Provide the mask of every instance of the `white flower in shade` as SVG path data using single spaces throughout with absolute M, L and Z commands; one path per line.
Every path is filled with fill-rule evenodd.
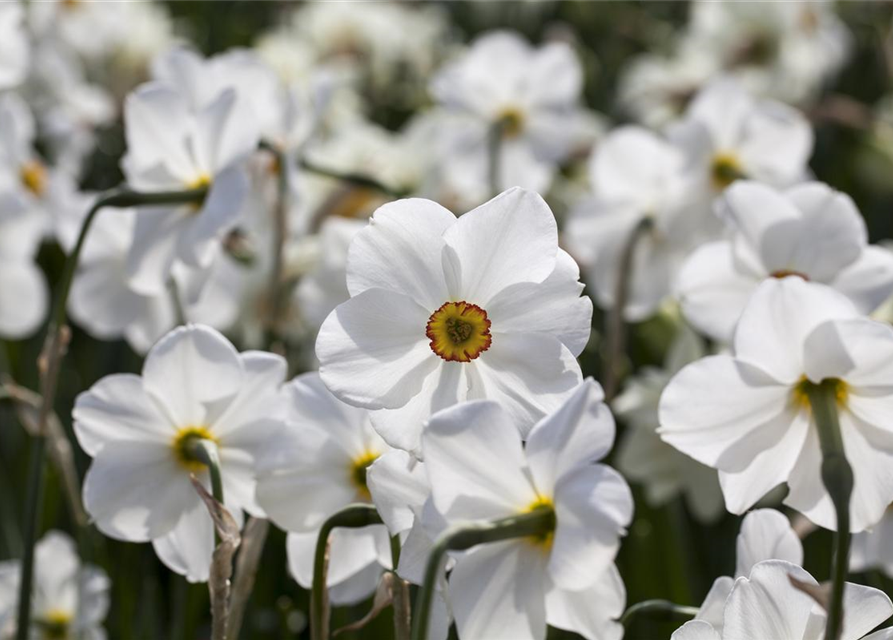
M 716 632 L 721 632 L 723 624 L 723 613 L 726 602 L 737 578 L 748 577 L 754 567 L 760 562 L 768 560 L 782 560 L 800 566 L 803 560 L 803 549 L 799 538 L 792 528 L 788 519 L 781 513 L 772 509 L 758 509 L 748 513 L 743 519 L 736 545 L 736 565 L 734 577 L 722 576 L 716 579 L 701 606 L 696 618 L 710 623 Z
M 671 290 L 676 272 L 692 249 L 719 231 L 719 226 L 706 209 L 693 205 L 691 180 L 686 170 L 684 155 L 666 140 L 643 128 L 630 126 L 614 130 L 596 147 L 590 161 L 590 179 L 594 197 L 584 200 L 573 209 L 563 234 L 567 248 L 584 266 L 595 289 L 598 304 L 606 309 L 613 306 L 623 253 L 634 230 L 646 220 L 652 225 L 638 239 L 633 256 L 625 317 L 631 321 L 643 320 L 653 314 Z
M 106 633 L 102 626 L 109 609 L 109 592 L 111 584 L 107 575 L 101 568 L 91 565 L 82 565 L 74 543 L 67 534 L 57 531 L 50 531 L 36 544 L 35 549 L 30 637 L 35 639 L 84 640 L 105 640 Z M 21 569 L 19 561 L 0 562 L 0 636 L 13 638 Z
M 605 456 L 614 442 L 614 423 L 598 384 L 590 379 L 581 384 L 558 410 L 541 420 L 530 433 L 525 447 L 511 414 L 494 401 L 471 401 L 442 411 L 434 415 L 421 439 L 436 512 L 450 526 L 498 519 L 541 510 L 554 514 L 555 528 L 545 535 L 480 545 L 458 556 L 449 578 L 449 597 L 460 638 L 545 638 L 547 624 L 579 633 L 588 639 L 621 638 L 622 628 L 612 620 L 622 613 L 626 594 L 613 560 L 633 511 L 632 495 L 624 479 L 610 467 L 594 463 Z
M 547 190 L 559 164 L 580 148 L 587 149 L 594 137 L 589 118 L 580 106 L 583 80 L 582 67 L 571 47 L 564 42 L 554 42 L 535 49 L 517 33 L 497 30 L 479 37 L 464 56 L 444 66 L 431 81 L 430 90 L 435 100 L 453 119 L 442 124 L 446 150 L 452 159 L 447 171 L 460 172 L 465 176 L 453 178 L 462 183 L 487 184 L 495 127 L 500 127 L 497 187 L 502 190 L 516 185 L 538 191 Z
M 740 181 L 728 188 L 720 201 L 719 212 L 732 229 L 731 238 L 706 244 L 695 251 L 680 270 L 676 288 L 685 317 L 700 331 L 717 341 L 728 343 L 731 339 L 736 322 L 757 285 L 766 278 L 794 274 L 811 281 L 828 285 L 850 298 L 861 312 L 870 313 L 893 293 L 893 255 L 886 249 L 867 245 L 867 232 L 864 221 L 850 198 L 822 183 L 804 183 L 783 191 L 751 181 Z
M 69 312 L 73 320 L 96 338 L 110 340 L 124 337 L 132 348 L 139 353 L 146 353 L 154 343 L 178 324 L 178 305 L 186 321 L 205 324 L 218 329 L 227 329 L 239 315 L 239 300 L 237 295 L 243 284 L 241 269 L 225 252 L 219 251 L 209 267 L 209 274 L 201 275 L 178 264 L 174 265 L 171 276 L 173 287 L 152 295 L 143 295 L 129 288 L 126 266 L 128 253 L 132 245 L 138 212 L 132 209 L 101 212 L 93 223 L 82 250 L 69 298 Z M 200 278 L 198 298 L 193 300 L 190 293 L 196 285 L 195 280 Z
M 411 198 L 382 206 L 353 241 L 348 254 L 347 285 L 352 298 L 336 308 L 323 324 L 316 345 L 321 377 L 329 389 L 342 400 L 355 406 L 381 410 L 372 413 L 373 425 L 390 445 L 410 451 L 417 449 L 424 423 L 433 412 L 468 399 L 486 398 L 499 401 L 524 435 L 536 421 L 555 408 L 582 379 L 576 357 L 589 339 L 592 307 L 588 298 L 582 296 L 576 263 L 558 247 L 555 218 L 538 194 L 514 188 L 459 218 L 432 201 Z
M 720 78 L 705 86 L 692 101 L 683 118 L 668 129 L 669 138 L 685 152 L 688 164 L 701 196 L 707 203 L 736 179 L 747 178 L 778 186 L 785 186 L 802 180 L 808 172 L 807 164 L 813 148 L 813 132 L 807 119 L 796 109 L 775 101 L 756 99 L 738 83 L 728 78 Z
M 24 5 L 17 2 L 0 4 L 0 62 L 0 89 L 7 89 L 19 85 L 26 77 L 30 61 L 29 48 L 24 22 Z
M 222 91 L 208 103 L 194 109 L 188 97 L 165 83 L 155 82 L 143 85 L 128 97 L 125 106 L 125 119 L 128 149 L 122 165 L 130 187 L 146 191 L 179 191 L 208 186 L 208 194 L 201 204 L 142 207 L 139 212 L 134 240 L 128 261 L 130 284 L 135 291 L 145 294 L 159 293 L 165 289 L 174 263 L 178 261 L 191 268 L 203 270 L 208 267 L 222 238 L 237 225 L 248 190 L 248 180 L 244 161 L 256 148 L 258 141 L 257 125 L 239 108 L 235 91 L 231 87 Z
M 0 336 L 7 339 L 18 339 L 31 334 L 37 330 L 45 318 L 48 309 L 49 293 L 44 274 L 34 262 L 34 254 L 39 244 L 43 227 L 39 219 L 22 210 L 6 209 L 3 205 L 5 199 L 0 195 Z
M 836 14 L 833 3 L 821 1 L 767 3 L 715 2 L 701 0 L 692 4 L 689 24 L 681 45 L 683 51 L 695 50 L 713 59 L 752 91 L 788 102 L 799 103 L 814 99 L 820 92 L 824 84 L 838 72 L 848 57 L 852 43 L 852 34 Z
M 856 572 L 867 571 L 873 569 L 880 569 L 888 576 L 893 577 L 893 509 L 888 508 L 880 522 L 869 530 L 856 534 L 852 538 L 850 560 L 850 572 Z
M 256 458 L 262 446 L 281 424 L 279 390 L 287 370 L 283 359 L 270 353 L 250 352 L 239 354 L 223 336 L 208 327 L 190 325 L 171 332 L 151 349 L 145 360 L 142 375 L 118 374 L 107 376 L 77 398 L 73 414 L 75 432 L 82 449 L 94 459 L 85 479 L 83 491 L 85 507 L 102 532 L 115 539 L 137 542 L 152 541 L 159 558 L 174 571 L 193 581 L 207 580 L 213 546 L 213 525 L 207 509 L 189 480 L 193 473 L 208 487 L 208 469 L 189 454 L 192 442 L 205 439 L 217 446 L 226 504 L 239 522 L 244 510 L 259 517 L 264 515 L 254 498 Z
M 812 597 L 792 584 L 792 578 L 816 587 L 819 585 L 810 574 L 795 564 L 782 560 L 765 560 L 754 565 L 747 577 L 737 577 L 722 610 L 722 626 L 718 630 L 708 620 L 698 619 L 686 623 L 671 636 L 671 640 L 761 640 L 780 638 L 787 640 L 820 640 L 824 637 L 827 618 L 826 612 Z M 888 640 L 889 630 L 868 633 L 893 613 L 893 604 L 885 593 L 877 589 L 846 582 L 844 593 L 844 615 L 840 640 Z
M 646 366 L 626 381 L 623 391 L 611 403 L 614 414 L 629 426 L 617 447 L 617 467 L 629 480 L 644 484 L 646 501 L 654 507 L 664 505 L 681 493 L 693 515 L 701 522 L 715 522 L 725 511 L 716 471 L 694 460 L 661 440 L 658 434 L 658 406 L 661 393 L 671 378 L 686 365 L 706 355 L 702 340 L 683 323 L 669 348 L 662 368 Z
M 307 589 L 312 586 L 314 553 L 320 527 L 332 515 L 349 504 L 372 501 L 366 481 L 367 467 L 390 449 L 372 429 L 367 411 L 346 405 L 331 394 L 322 383 L 317 373 L 308 373 L 297 377 L 285 387 L 288 400 L 287 423 L 281 428 L 258 462 L 257 500 L 273 522 L 288 531 L 287 548 L 290 572 L 300 585 Z M 359 529 L 336 529 L 330 537 L 331 549 L 327 581 L 332 601 L 338 604 L 356 603 L 368 597 L 375 589 L 382 571 L 391 567 L 389 535 L 385 525 L 375 525 Z
M 683 368 L 663 391 L 659 410 L 661 438 L 702 463 L 718 469 L 727 510 L 741 514 L 773 488 L 785 481 L 790 489 L 784 502 L 824 528 L 836 528 L 835 511 L 820 476 L 822 453 L 807 394 L 807 385 L 836 380 L 841 435 L 846 456 L 852 461 L 855 483 L 850 505 L 852 532 L 860 531 L 878 522 L 893 498 L 893 436 L 886 417 L 893 408 L 889 384 L 893 371 L 893 327 L 861 317 L 849 299 L 824 285 L 809 283 L 794 275 L 763 282 L 756 290 L 738 322 L 733 341 L 734 354 L 707 357 Z

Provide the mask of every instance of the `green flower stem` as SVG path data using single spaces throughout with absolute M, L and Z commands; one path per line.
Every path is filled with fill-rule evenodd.
M 267 295 L 268 297 L 269 311 L 266 321 L 266 343 L 271 349 L 277 342 L 283 307 L 283 295 L 282 284 L 284 264 L 284 249 L 288 231 L 288 200 L 289 194 L 288 161 L 286 155 L 280 147 L 267 141 L 262 141 L 260 147 L 272 154 L 276 161 L 277 184 L 277 191 L 273 214 L 274 231 L 272 252 L 273 256 Z
M 626 347 L 626 326 L 624 318 L 624 312 L 629 293 L 629 289 L 633 274 L 633 259 L 639 240 L 653 227 L 653 220 L 647 216 L 642 218 L 632 230 L 622 249 L 615 288 L 613 305 L 608 315 L 605 336 L 606 351 L 604 364 L 603 383 L 606 401 L 610 402 L 618 392 L 621 363 Z
M 212 494 L 215 500 L 225 506 L 223 484 L 222 480 L 220 459 L 217 447 L 213 441 L 202 438 L 195 438 L 190 440 L 187 446 L 187 450 L 190 457 L 200 462 L 208 467 L 212 489 Z
M 406 197 L 408 194 L 400 190 L 391 188 L 368 176 L 350 172 L 346 173 L 342 173 L 333 169 L 320 166 L 314 163 L 306 158 L 302 158 L 299 163 L 300 167 L 305 171 L 351 184 L 355 186 L 372 189 L 380 192 L 383 194 L 397 199 Z
M 425 640 L 428 635 L 429 620 L 437 581 L 443 570 L 444 558 L 447 552 L 465 550 L 481 544 L 518 538 L 547 535 L 555 529 L 555 512 L 551 509 L 536 509 L 530 512 L 484 523 L 468 525 L 446 531 L 436 540 L 428 559 L 424 582 L 418 600 L 412 628 L 412 640 Z
M 620 621 L 624 629 L 628 629 L 634 619 L 638 616 L 643 614 L 653 618 L 666 619 L 672 620 L 681 618 L 688 619 L 695 617 L 700 609 L 696 607 L 681 605 L 666 600 L 656 599 L 640 602 L 631 606 L 621 616 Z
M 390 537 L 393 581 L 392 594 L 392 601 L 394 620 L 395 640 L 410 640 L 411 634 L 411 608 L 409 586 L 407 582 L 400 577 L 397 571 L 399 563 L 401 548 L 399 534 Z
M 39 515 L 42 509 L 44 488 L 44 471 L 46 452 L 45 435 L 49 418 L 53 410 L 61 363 L 70 335 L 66 325 L 67 319 L 67 303 L 74 276 L 87 235 L 99 210 L 106 207 L 126 207 L 155 204 L 185 204 L 202 202 L 207 193 L 206 188 L 176 192 L 142 193 L 124 189 L 111 190 L 99 197 L 90 209 L 82 225 L 74 248 L 67 260 L 56 298 L 48 339 L 40 358 L 42 404 L 39 411 L 37 433 L 32 439 L 29 466 L 23 541 L 24 545 L 19 588 L 16 635 L 17 640 L 27 640 L 29 633 L 34 562 L 34 551 L 39 525 Z
M 328 600 L 326 596 L 326 582 L 328 562 L 328 542 L 331 532 L 336 528 L 359 528 L 376 524 L 382 524 L 382 520 L 374 506 L 367 504 L 352 504 L 335 513 L 324 522 L 318 535 L 314 558 L 314 567 L 311 594 L 311 607 L 310 630 L 311 640 L 328 640 L 329 633 L 328 606 Z
M 838 399 L 842 383 L 835 379 L 826 379 L 819 384 L 805 383 L 804 387 L 811 406 L 818 433 L 822 454 L 821 476 L 823 483 L 831 498 L 837 516 L 837 531 L 835 535 L 835 552 L 832 575 L 832 589 L 824 640 L 838 640 L 843 627 L 843 597 L 848 568 L 851 536 L 850 531 L 850 503 L 854 482 L 853 471 L 846 457 L 839 424 Z

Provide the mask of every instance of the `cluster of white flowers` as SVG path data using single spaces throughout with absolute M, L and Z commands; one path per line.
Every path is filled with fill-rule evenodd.
M 785 513 L 753 506 L 781 502 L 816 525 L 836 531 L 841 519 L 822 461 L 830 455 L 816 397 L 831 388 L 836 439 L 854 474 L 845 534 L 855 533 L 851 570 L 893 566 L 893 326 L 869 316 L 893 296 L 893 251 L 869 243 L 866 224 L 853 199 L 811 175 L 814 129 L 803 109 L 844 64 L 852 39 L 828 3 L 693 3 L 688 23 L 668 55 L 637 59 L 621 77 L 620 102 L 637 123 L 616 125 L 584 105 L 584 65 L 571 43 L 559 38 L 535 45 L 515 31 L 493 29 L 460 46 L 442 7 L 397 3 L 309 3 L 250 47 L 204 57 L 177 38 L 162 4 L 62 1 L 0 4 L 0 339 L 26 339 L 46 324 L 51 295 L 37 257 L 42 241 L 53 241 L 69 256 L 70 291 L 63 276 L 58 312 L 98 340 L 124 340 L 144 358 L 141 374 L 110 373 L 78 395 L 71 414 L 76 442 L 92 461 L 82 483 L 82 501 L 93 525 L 109 539 L 151 543 L 161 563 L 190 582 L 214 582 L 219 516 L 194 483 L 204 486 L 239 530 L 248 518 L 267 519 L 287 532 L 288 572 L 303 589 L 317 589 L 323 552 L 328 603 L 361 603 L 388 581 L 420 585 L 421 637 L 446 638 L 452 624 L 462 640 L 543 640 L 551 626 L 594 640 L 620 640 L 628 597 L 616 558 L 635 511 L 630 481 L 644 486 L 643 500 L 660 507 L 681 493 L 700 522 L 743 513 L 735 576 L 718 578 L 696 616 L 672 634 L 673 640 L 818 640 L 840 616 L 803 566 L 803 548 Z M 37 545 L 30 624 L 49 638 L 102 638 L 110 581 L 100 569 L 80 565 L 73 542 L 53 531 Z M 626 369 L 593 336 L 595 306 L 620 324 L 657 318 L 672 329 L 659 366 L 641 367 L 624 380 L 618 393 L 585 375 L 579 357 L 603 355 L 609 377 Z M 891 601 L 881 590 L 839 581 L 844 609 L 842 640 L 893 638 L 889 630 L 865 636 L 893 613 Z M 122 188 L 100 194 L 82 187 L 101 130 L 123 117 Z M 15 632 L 21 565 L 0 562 L 0 638 Z M 374 523 L 320 535 L 344 509 L 359 504 L 377 513 Z M 388 129 L 372 117 L 368 103 L 407 115 Z M 603 462 L 615 450 L 615 413 L 622 423 L 615 470 Z

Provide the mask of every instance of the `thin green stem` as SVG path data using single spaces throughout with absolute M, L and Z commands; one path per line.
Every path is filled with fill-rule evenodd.
M 646 615 L 653 618 L 665 619 L 694 618 L 700 610 L 696 607 L 681 605 L 666 600 L 654 599 L 637 603 L 629 607 L 620 618 L 620 622 L 623 626 L 627 630 L 635 618 L 640 615 Z
M 74 249 L 68 257 L 57 293 L 48 339 L 40 358 L 42 404 L 38 416 L 38 428 L 31 445 L 25 513 L 23 555 L 19 588 L 16 635 L 17 640 L 27 640 L 29 634 L 34 563 L 34 552 L 39 526 L 39 515 L 42 508 L 44 488 L 44 471 L 46 452 L 45 435 L 49 418 L 53 410 L 61 363 L 70 335 L 66 325 L 67 302 L 74 276 L 88 233 L 99 210 L 106 207 L 125 207 L 154 204 L 183 204 L 203 201 L 207 193 L 206 188 L 176 192 L 142 193 L 126 189 L 115 189 L 100 196 L 89 210 L 80 230 Z
M 801 383 L 809 400 L 817 430 L 822 454 L 821 476 L 824 485 L 830 496 L 836 512 L 837 526 L 835 537 L 835 552 L 832 571 L 832 591 L 824 640 L 838 640 L 843 627 L 843 598 L 849 563 L 850 533 L 850 503 L 854 482 L 853 471 L 846 457 L 840 429 L 838 404 L 846 391 L 845 383 L 836 379 L 826 379 L 818 384 L 807 382 Z
M 379 191 L 383 194 L 397 199 L 406 197 L 408 194 L 400 190 L 391 188 L 368 176 L 350 172 L 343 173 L 336 170 L 320 166 L 305 158 L 302 158 L 299 163 L 300 167 L 305 171 L 344 182 L 352 184 L 359 187 L 363 187 Z
M 428 558 L 423 586 L 419 595 L 415 614 L 413 619 L 412 640 L 423 640 L 427 638 L 430 614 L 437 582 L 443 570 L 444 558 L 448 551 L 466 550 L 480 544 L 534 536 L 542 536 L 554 531 L 556 521 L 554 511 L 550 508 L 542 508 L 526 513 L 488 522 L 467 525 L 446 531 L 438 537 Z
M 337 528 L 359 528 L 376 524 L 382 524 L 382 520 L 374 506 L 367 504 L 352 504 L 335 513 L 326 520 L 320 529 L 317 540 L 314 557 L 314 568 L 311 595 L 311 607 L 310 630 L 311 640 L 328 640 L 329 633 L 328 606 L 326 591 L 328 556 L 328 542 L 331 532 Z
M 194 438 L 187 443 L 187 451 L 190 457 L 207 466 L 211 482 L 212 492 L 214 499 L 222 505 L 224 505 L 224 491 L 221 470 L 221 465 L 218 450 L 216 445 L 213 441 L 202 438 Z M 220 540 L 215 526 L 215 546 L 219 544 Z

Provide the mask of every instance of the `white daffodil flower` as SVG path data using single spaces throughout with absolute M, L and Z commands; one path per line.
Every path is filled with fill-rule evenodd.
M 287 548 L 290 571 L 298 583 L 306 589 L 312 586 L 314 553 L 320 527 L 332 515 L 348 504 L 371 501 L 367 480 L 367 467 L 390 449 L 376 433 L 370 424 L 368 412 L 345 404 L 332 395 L 314 372 L 297 377 L 285 387 L 288 400 L 287 423 L 281 428 L 258 462 L 257 500 L 272 521 L 288 532 Z M 382 524 L 358 529 L 336 529 L 331 536 L 331 550 L 327 581 L 332 602 L 339 604 L 356 603 L 368 597 L 375 589 L 382 570 L 391 568 L 390 545 L 387 528 Z
M 189 97 L 167 84 L 153 82 L 141 86 L 126 99 L 125 120 L 128 150 L 122 164 L 130 186 L 145 191 L 179 191 L 207 186 L 210 190 L 201 205 L 154 206 L 140 208 L 134 241 L 128 260 L 128 270 L 131 288 L 144 295 L 159 293 L 165 289 L 174 263 L 179 261 L 191 268 L 206 269 L 213 258 L 216 245 L 237 224 L 248 190 L 248 180 L 244 160 L 256 149 L 258 141 L 256 124 L 239 110 L 236 92 L 231 88 L 222 91 L 208 103 L 194 110 Z
M 692 4 L 689 23 L 681 43 L 682 51 L 694 50 L 709 57 L 758 95 L 770 96 L 789 103 L 800 104 L 816 98 L 827 81 L 837 73 L 846 61 L 852 48 L 852 34 L 836 13 L 833 3 L 819 1 L 768 3 L 713 2 L 700 0 Z
M 675 275 L 687 255 L 702 242 L 716 236 L 720 227 L 706 209 L 696 206 L 692 199 L 692 184 L 686 168 L 684 155 L 670 143 L 644 128 L 631 126 L 614 130 L 596 147 L 590 161 L 590 178 L 594 197 L 585 200 L 573 208 L 563 235 L 566 247 L 583 265 L 595 289 L 599 307 L 613 307 L 623 254 L 633 232 L 645 220 L 652 224 L 637 241 L 633 255 L 625 316 L 628 321 L 643 320 L 652 315 L 671 291 Z
M 688 622 L 671 635 L 671 640 L 761 640 L 780 638 L 787 640 L 820 640 L 824 637 L 827 613 L 810 595 L 792 585 L 792 578 L 816 587 L 819 585 L 810 574 L 795 564 L 780 559 L 763 561 L 754 565 L 747 577 L 741 576 L 736 579 L 722 610 L 722 626 L 718 630 L 708 620 L 698 619 Z M 889 630 L 868 633 L 893 613 L 893 604 L 885 593 L 877 589 L 846 582 L 843 599 L 844 615 L 840 640 L 889 640 Z
M 457 219 L 453 214 L 434 202 L 413 198 L 383 205 L 351 244 L 348 255 L 347 286 L 352 298 L 335 309 L 322 325 L 316 345 L 322 380 L 337 397 L 352 405 L 372 409 L 373 426 L 390 445 L 410 451 L 417 450 L 424 423 L 433 412 L 468 399 L 485 398 L 499 401 L 524 435 L 538 419 L 557 408 L 582 378 L 576 358 L 589 339 L 592 308 L 590 299 L 580 296 L 579 269 L 569 255 L 558 248 L 556 221 L 540 195 L 514 188 Z
M 722 631 L 724 607 L 737 578 L 748 577 L 754 567 L 760 562 L 768 560 L 782 560 L 800 566 L 803 561 L 803 548 L 799 538 L 792 528 L 788 519 L 781 513 L 772 509 L 758 509 L 748 513 L 742 521 L 736 544 L 736 565 L 734 577 L 722 576 L 716 579 L 701 606 L 695 619 L 706 621 L 718 632 Z
M 855 482 L 850 504 L 851 530 L 856 533 L 878 522 L 893 499 L 893 437 L 886 417 L 893 408 L 888 382 L 893 374 L 893 327 L 862 317 L 847 297 L 821 284 L 809 283 L 794 275 L 763 282 L 756 290 L 738 322 L 733 341 L 734 354 L 707 357 L 683 368 L 664 390 L 660 403 L 660 435 L 665 441 L 704 464 L 718 469 L 727 510 L 741 514 L 782 481 L 790 488 L 784 502 L 819 525 L 832 530 L 836 527 L 835 510 L 820 477 L 822 454 L 805 385 L 836 380 L 841 435 L 846 456 L 852 463 Z
M 49 531 L 36 543 L 31 616 L 31 638 L 50 638 L 62 640 L 105 640 L 106 633 L 102 626 L 109 609 L 109 594 L 111 583 L 105 571 L 93 565 L 82 565 L 73 540 L 66 534 L 59 531 Z M 10 638 L 14 636 L 21 568 L 20 561 L 0 562 L 0 637 Z
M 158 556 L 169 568 L 195 582 L 207 580 L 213 546 L 213 525 L 207 509 L 189 480 L 192 473 L 208 486 L 208 469 L 189 452 L 195 440 L 211 441 L 218 449 L 226 505 L 239 522 L 243 510 L 258 516 L 265 515 L 254 499 L 256 457 L 268 438 L 276 432 L 281 422 L 279 389 L 286 374 L 286 362 L 277 355 L 259 352 L 238 353 L 222 335 L 206 326 L 188 325 L 168 334 L 151 349 L 145 360 L 142 375 L 122 374 L 109 375 L 78 396 L 73 413 L 75 433 L 83 450 L 94 459 L 83 483 L 84 505 L 100 530 L 111 538 L 135 542 L 152 541 Z
M 893 254 L 883 248 L 868 246 L 865 224 L 855 205 L 848 196 L 819 182 L 805 183 L 782 191 L 751 181 L 740 181 L 724 191 L 718 210 L 732 230 L 731 238 L 706 244 L 695 251 L 684 264 L 678 276 L 676 291 L 686 318 L 701 332 L 722 343 L 730 342 L 737 321 L 758 283 L 766 278 L 794 274 L 811 281 L 828 285 L 850 298 L 862 313 L 870 313 L 893 293 Z
M 728 78 L 719 78 L 704 87 L 692 101 L 682 119 L 668 128 L 669 138 L 686 154 L 687 162 L 701 198 L 707 204 L 736 179 L 747 178 L 778 186 L 786 186 L 802 180 L 808 173 L 807 163 L 813 148 L 813 132 L 809 123 L 799 111 L 782 103 L 769 100 L 757 100 L 737 82 Z
M 430 91 L 436 102 L 453 118 L 442 123 L 445 147 L 452 158 L 446 168 L 447 172 L 461 173 L 452 179 L 461 184 L 477 183 L 486 194 L 495 128 L 500 128 L 497 186 L 502 190 L 516 185 L 542 192 L 547 191 L 559 163 L 565 160 L 578 148 L 586 149 L 592 141 L 592 132 L 580 103 L 583 80 L 582 66 L 570 46 L 562 42 L 553 42 L 536 49 L 515 32 L 497 31 L 487 33 L 475 40 L 465 55 L 441 68 L 430 83 Z
M 850 572 L 856 572 L 867 571 L 873 569 L 880 569 L 888 576 L 893 577 L 893 509 L 888 508 L 880 522 L 869 530 L 856 534 L 852 538 L 850 560 Z
M 435 414 L 421 440 L 436 513 L 450 525 L 493 520 L 543 509 L 554 514 L 555 529 L 541 536 L 480 545 L 458 556 L 449 580 L 449 598 L 460 638 L 545 639 L 547 624 L 580 633 L 589 639 L 620 638 L 623 630 L 614 620 L 624 611 L 625 591 L 613 561 L 634 507 L 628 485 L 615 470 L 595 462 L 605 456 L 614 442 L 614 423 L 598 384 L 589 378 L 553 413 L 541 420 L 530 433 L 525 447 L 511 413 L 489 399 L 464 403 Z
M 663 368 L 646 367 L 626 381 L 623 391 L 611 403 L 613 413 L 629 426 L 617 447 L 617 467 L 629 480 L 644 484 L 646 501 L 655 508 L 665 504 L 678 495 L 683 495 L 692 514 L 701 522 L 715 522 L 725 511 L 716 471 L 694 460 L 661 440 L 656 431 L 659 425 L 658 410 L 660 395 L 671 378 L 686 365 L 706 355 L 703 341 L 683 323 L 668 350 Z
M 14 208 L 6 209 L 3 205 L 5 199 L 0 195 L 0 337 L 7 339 L 19 339 L 34 333 L 45 319 L 49 304 L 49 291 L 44 274 L 34 261 L 34 255 L 42 237 L 43 225 L 40 219 L 25 211 Z
M 24 4 L 17 3 L 3 3 L 0 7 L 0 62 L 0 90 L 15 87 L 23 82 L 27 74 L 30 61 L 29 46 L 24 23 Z
M 126 266 L 128 253 L 132 245 L 139 212 L 133 209 L 101 212 L 96 218 L 85 241 L 69 297 L 68 307 L 71 318 L 93 336 L 107 341 L 123 337 L 136 352 L 145 353 L 163 336 L 178 325 L 178 304 L 186 321 L 204 324 L 223 331 L 234 323 L 240 312 L 237 295 L 244 284 L 240 267 L 222 250 L 217 252 L 206 276 L 201 276 L 199 298 L 193 301 L 190 296 L 197 274 L 176 263 L 171 272 L 173 288 L 154 295 L 142 295 L 129 288 Z

